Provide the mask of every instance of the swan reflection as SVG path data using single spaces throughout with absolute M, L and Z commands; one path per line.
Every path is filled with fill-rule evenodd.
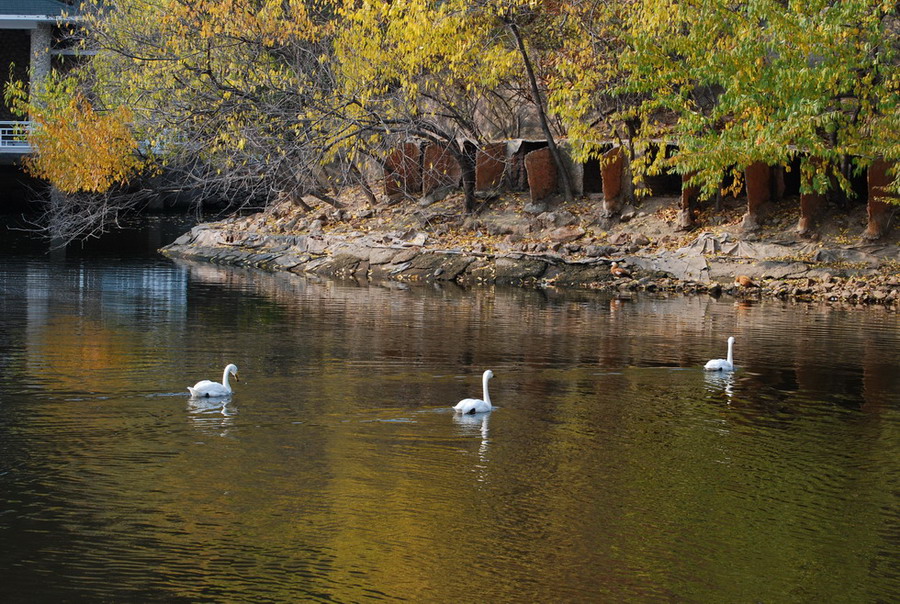
M 730 399 L 733 397 L 734 392 L 735 376 L 733 372 L 715 372 L 703 371 L 704 379 L 707 390 L 714 393 L 721 391 Z
M 483 437 L 487 439 L 488 423 L 491 413 L 463 414 L 455 413 L 452 415 L 454 423 L 461 427 L 463 433 L 471 434 L 480 431 Z
M 486 469 L 486 464 L 488 460 L 487 455 L 489 443 L 489 421 L 491 414 L 488 413 L 484 414 L 465 414 L 467 415 L 453 414 L 453 422 L 459 427 L 462 434 L 469 435 L 479 434 L 481 439 L 478 451 L 478 455 L 480 463 L 479 470 L 479 480 L 484 481 L 483 471 Z
M 217 433 L 221 436 L 225 436 L 229 427 L 234 424 L 234 417 L 239 412 L 233 404 L 230 396 L 210 399 L 189 399 L 187 406 L 190 420 L 193 426 L 201 430 Z

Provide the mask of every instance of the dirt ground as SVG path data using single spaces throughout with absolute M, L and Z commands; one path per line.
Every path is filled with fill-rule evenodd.
M 702 203 L 695 215 L 697 227 L 690 231 L 676 230 L 677 197 L 649 197 L 624 208 L 620 220 L 606 221 L 599 218 L 601 202 L 596 196 L 577 199 L 571 203 L 558 202 L 548 205 L 546 213 L 528 214 L 530 200 L 527 194 L 510 194 L 484 201 L 476 214 L 466 217 L 462 212 L 463 202 L 461 194 L 455 194 L 426 206 L 413 199 L 371 205 L 360 191 L 349 189 L 338 198 L 345 208 L 337 209 L 313 199 L 306 200 L 315 208 L 311 214 L 288 204 L 276 205 L 263 214 L 247 218 L 245 227 L 263 232 L 289 234 L 324 232 L 349 235 L 383 233 L 385 237 L 409 241 L 432 248 L 489 253 L 554 253 L 573 261 L 588 256 L 628 253 L 641 255 L 682 248 L 697 238 L 700 233 L 729 234 L 736 240 L 778 243 L 804 242 L 807 256 L 790 259 L 811 262 L 815 249 L 858 249 L 877 253 L 882 260 L 880 271 L 897 273 L 900 266 L 900 221 L 894 220 L 888 234 L 880 242 L 865 242 L 861 237 L 867 223 L 866 206 L 860 201 L 843 208 L 831 205 L 825 208 L 812 237 L 801 238 L 795 231 L 799 216 L 799 200 L 787 198 L 768 207 L 761 229 L 745 233 L 740 226 L 747 202 L 742 198 L 725 198 L 718 209 L 713 202 Z

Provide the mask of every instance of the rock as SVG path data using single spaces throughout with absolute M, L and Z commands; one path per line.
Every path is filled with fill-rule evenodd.
M 360 259 L 344 254 L 336 256 L 320 269 L 320 272 L 330 274 L 339 277 L 347 278 L 353 276 L 359 267 Z
M 177 238 L 170 246 L 184 246 L 189 244 L 192 240 L 192 231 L 184 234 Z
M 621 209 L 620 220 L 623 222 L 627 222 L 635 218 L 636 213 L 636 209 L 632 205 L 627 205 Z
M 421 232 L 416 234 L 412 238 L 407 241 L 408 245 L 420 247 L 426 244 L 427 238 L 427 234 Z
M 548 234 L 548 238 L 555 243 L 567 243 L 579 239 L 585 234 L 585 230 L 578 226 L 565 226 L 553 230 Z
M 306 245 L 306 250 L 311 254 L 315 254 L 317 255 L 324 254 L 328 247 L 327 241 L 320 237 L 311 237 L 313 236 L 307 238 Z
M 814 261 L 820 263 L 833 263 L 837 262 L 858 263 L 864 263 L 872 266 L 876 266 L 880 263 L 877 257 L 867 253 L 858 250 L 848 249 L 822 249 L 817 252 L 813 258 Z
M 523 211 L 528 214 L 538 215 L 547 211 L 548 207 L 546 203 L 542 202 L 530 202 L 524 206 Z
M 613 245 L 618 246 L 627 244 L 630 240 L 628 233 L 621 232 L 616 234 L 609 238 L 609 243 Z
M 577 217 L 569 211 L 564 210 L 556 212 L 545 212 L 537 216 L 536 221 L 545 228 L 569 226 L 577 223 L 578 221 Z
M 413 280 L 427 280 L 450 281 L 454 280 L 473 262 L 473 258 L 459 254 L 451 255 L 436 253 L 422 253 L 411 261 L 409 268 L 403 274 Z
M 504 238 L 504 243 L 512 247 L 516 246 L 518 244 L 523 240 L 523 235 L 516 233 L 511 233 Z
M 492 220 L 485 225 L 485 229 L 489 234 L 496 235 L 516 234 L 524 236 L 528 231 L 528 224 L 523 222 L 521 217 L 517 216 L 503 217 Z
M 389 274 L 395 275 L 404 271 L 411 266 L 411 262 L 402 262 L 390 268 Z
M 605 216 L 601 214 L 596 218 L 592 224 L 596 226 L 600 229 L 606 231 L 610 230 L 616 225 L 617 221 L 614 217 Z
M 394 256 L 398 253 L 396 249 L 388 248 L 372 248 L 370 251 L 368 260 L 371 265 L 387 264 L 393 260 Z
M 806 264 L 801 262 L 779 261 L 770 260 L 757 263 L 757 268 L 764 278 L 782 279 L 789 278 L 798 278 L 805 275 L 808 268 Z
M 447 186 L 445 187 L 441 187 L 427 194 L 420 199 L 418 203 L 419 207 L 427 207 L 446 198 L 449 194 L 455 190 L 455 186 Z
M 531 259 L 525 259 L 517 260 L 509 258 L 498 258 L 494 264 L 495 274 L 495 282 L 502 284 L 520 284 L 533 281 L 541 277 L 547 269 L 547 264 L 541 260 Z
M 640 246 L 645 246 L 651 243 L 650 239 L 643 234 L 638 233 L 633 239 L 633 243 Z
M 412 247 L 399 251 L 392 259 L 392 264 L 399 264 L 407 262 L 411 260 L 416 257 L 420 253 L 420 249 L 416 247 Z
M 605 266 L 591 265 L 549 264 L 541 277 L 542 283 L 557 285 L 597 285 L 605 282 L 609 282 L 612 278 Z
M 610 255 L 614 249 L 610 246 L 590 245 L 584 248 L 584 252 L 586 256 L 591 257 L 601 257 Z

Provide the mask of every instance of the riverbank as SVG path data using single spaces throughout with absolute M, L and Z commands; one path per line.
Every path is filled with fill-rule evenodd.
M 676 231 L 676 199 L 661 197 L 645 199 L 636 207 L 625 207 L 621 221 L 611 223 L 598 218 L 599 200 L 588 198 L 547 208 L 535 208 L 526 198 L 512 195 L 490 201 L 476 216 L 460 216 L 461 200 L 455 195 L 426 205 L 411 200 L 370 206 L 358 192 L 348 191 L 341 197 L 344 209 L 320 208 L 310 213 L 284 202 L 262 213 L 199 225 L 162 250 L 168 256 L 357 280 L 446 281 L 546 287 L 580 287 L 616 292 L 638 291 L 827 300 L 856 304 L 900 305 L 900 230 L 895 225 L 881 242 L 865 244 L 859 236 L 867 224 L 864 204 L 848 209 L 832 208 L 826 213 L 814 238 L 802 238 L 793 233 L 798 216 L 797 200 L 787 200 L 770 208 L 763 228 L 748 234 L 740 226 L 745 204 L 735 199 L 724 201 L 721 208 L 705 207 L 697 222 L 708 226 L 688 233 Z M 613 262 L 627 272 L 621 275 L 612 274 Z

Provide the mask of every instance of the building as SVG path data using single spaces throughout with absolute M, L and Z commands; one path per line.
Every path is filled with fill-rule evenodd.
M 56 0 L 0 0 L 0 81 L 4 85 L 11 78 L 28 81 L 32 85 L 44 78 L 59 64 L 63 56 L 73 52 L 63 47 L 62 41 L 69 36 L 63 35 L 65 25 L 77 19 L 72 5 Z M 31 150 L 24 136 L 28 122 L 13 114 L 4 102 L 0 102 L 0 164 L 12 163 Z

